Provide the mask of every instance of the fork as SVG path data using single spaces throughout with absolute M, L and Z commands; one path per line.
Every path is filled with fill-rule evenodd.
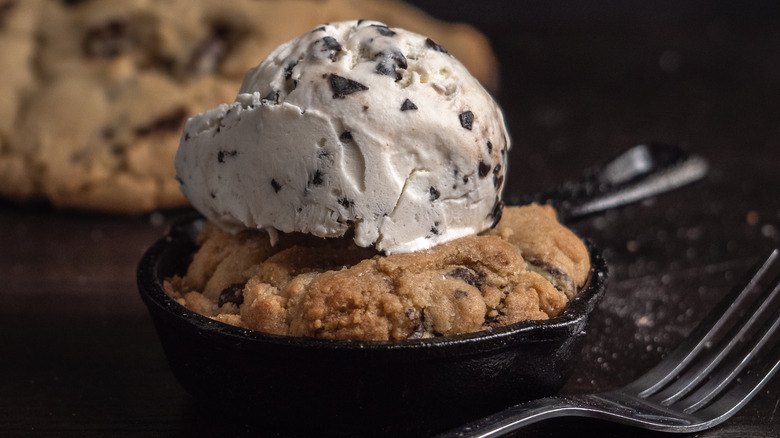
M 520 404 L 443 434 L 440 438 L 469 437 L 480 438 L 497 437 L 538 421 L 561 416 L 590 417 L 658 431 L 688 433 L 711 428 L 727 420 L 752 398 L 780 367 L 780 330 L 780 250 L 776 249 L 752 269 L 752 276 L 742 289 L 737 288 L 726 297 L 672 353 L 648 372 L 631 383 L 619 389 L 594 394 L 553 396 Z

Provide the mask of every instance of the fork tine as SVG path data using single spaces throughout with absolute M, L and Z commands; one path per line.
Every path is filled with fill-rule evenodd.
M 496 437 L 533 422 L 552 417 L 571 415 L 604 419 L 649 429 L 670 432 L 696 432 L 710 428 L 728 419 L 750 400 L 780 369 L 780 249 L 776 249 L 760 264 L 756 265 L 753 276 L 742 290 L 734 289 L 675 351 L 649 372 L 625 387 L 602 393 L 550 397 L 518 405 L 469 424 L 442 437 L 462 437 L 467 436 Z M 702 361 L 706 362 L 707 380 L 700 384 L 701 378 L 689 387 L 697 389 L 680 401 L 664 405 L 660 400 L 671 387 L 663 389 L 666 384 L 673 379 L 685 385 L 701 368 Z M 757 307 L 751 314 L 747 324 L 735 326 L 750 307 Z M 711 349 L 710 342 L 727 346 Z M 702 357 L 697 356 L 704 349 L 710 350 Z M 684 375 L 678 375 L 680 370 L 686 370 Z M 740 349 L 732 351 L 738 343 Z
M 738 345 L 744 344 L 747 340 L 748 335 L 754 328 L 768 320 L 767 315 L 779 306 L 777 298 L 780 293 L 780 276 L 771 284 L 775 285 L 774 289 L 767 287 L 771 292 L 765 297 L 760 297 L 750 308 L 748 321 L 741 325 L 737 324 L 725 337 L 718 341 L 718 345 L 702 352 L 695 362 L 691 362 L 690 367 L 683 370 L 678 379 L 662 391 L 658 393 L 656 397 L 661 399 L 660 403 L 664 405 L 670 404 L 684 397 L 712 372 L 721 362 L 726 359 L 734 348 Z M 737 357 L 730 361 L 731 367 L 744 366 Z M 768 336 L 777 327 L 770 327 L 762 336 Z M 771 320 L 777 324 L 778 315 L 773 315 Z M 756 350 L 762 345 L 756 345 Z M 736 368 L 735 373 L 740 370 Z M 696 391 L 701 395 L 701 391 Z
M 755 290 L 767 275 L 772 275 L 772 271 L 780 266 L 780 250 L 775 248 L 763 262 L 756 265 L 752 271 L 754 275 L 741 290 L 736 289 L 713 310 L 686 339 L 682 344 L 651 370 L 630 384 L 625 388 L 643 397 L 649 397 L 662 389 L 672 380 L 722 331 L 729 328 L 740 317 L 739 313 L 749 304 Z
M 767 323 L 764 331 L 741 355 L 732 357 L 703 385 L 679 404 L 686 405 L 683 412 L 694 413 L 708 404 L 716 397 L 741 373 L 743 369 L 749 366 L 756 357 L 760 355 L 761 351 L 764 347 L 771 348 L 780 336 L 777 330 L 780 325 L 780 308 L 774 312 L 771 320 Z M 774 290 L 780 292 L 780 284 Z M 774 351 L 775 358 L 779 352 Z
M 728 419 L 750 400 L 773 376 L 780 368 L 780 342 L 771 351 L 764 360 L 743 371 L 739 382 L 733 385 L 714 402 L 698 411 L 695 415 L 710 419 L 701 426 L 699 430 L 714 426 Z M 775 342 L 777 340 L 779 332 L 775 332 Z

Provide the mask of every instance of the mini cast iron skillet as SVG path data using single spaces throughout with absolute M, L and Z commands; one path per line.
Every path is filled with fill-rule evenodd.
M 157 329 L 172 369 L 183 386 L 199 400 L 233 408 L 244 406 L 259 415 L 261 422 L 276 421 L 279 428 L 313 426 L 316 430 L 298 432 L 346 431 L 372 433 L 382 427 L 387 435 L 423 429 L 435 430 L 525 400 L 553 393 L 563 385 L 572 368 L 589 314 L 605 291 L 608 269 L 598 251 L 590 247 L 592 270 L 587 285 L 561 315 L 548 321 L 529 321 L 493 330 L 451 337 L 398 341 L 339 341 L 271 335 L 226 325 L 185 309 L 167 296 L 162 287 L 162 278 L 184 273 L 196 246 L 193 242 L 204 220 L 197 218 L 177 223 L 168 235 L 150 248 L 141 261 L 138 272 L 139 288 Z
M 167 236 L 154 244 L 143 256 L 137 272 L 140 293 L 150 312 L 171 367 L 179 382 L 213 416 L 228 414 L 224 421 L 251 418 L 265 430 L 320 436 L 332 434 L 383 435 L 423 435 L 448 428 L 525 400 L 552 394 L 563 386 L 575 364 L 589 315 L 603 295 L 607 282 L 607 266 L 599 251 L 588 241 L 592 269 L 584 287 L 559 316 L 545 321 L 525 321 L 510 326 L 458 336 L 400 341 L 337 341 L 266 334 L 223 324 L 185 309 L 167 296 L 162 287 L 162 279 L 185 272 L 196 246 L 195 240 L 204 220 L 195 215 L 176 223 Z M 595 207 L 582 208 L 597 202 L 609 208 L 682 185 L 701 177 L 706 170 L 704 162 L 673 147 L 639 146 L 587 174 L 581 183 L 570 183 L 525 201 L 553 202 L 567 220 L 597 211 Z M 637 196 L 631 186 L 648 186 L 650 180 L 654 185 Z M 604 197 L 619 198 L 605 204 Z M 687 179 L 677 175 L 685 170 Z

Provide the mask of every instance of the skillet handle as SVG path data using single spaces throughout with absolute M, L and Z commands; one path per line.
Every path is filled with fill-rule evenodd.
M 707 161 L 698 155 L 692 154 L 677 145 L 651 143 L 632 147 L 607 162 L 586 171 L 582 179 L 575 181 L 568 181 L 552 189 L 510 201 L 513 204 L 522 205 L 533 202 L 552 205 L 556 210 L 561 221 L 567 222 L 599 212 L 641 200 L 678 188 L 696 181 L 705 176 L 708 170 Z

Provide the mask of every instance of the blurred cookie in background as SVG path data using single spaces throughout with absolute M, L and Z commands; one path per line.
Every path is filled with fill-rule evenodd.
M 497 89 L 498 71 L 496 60 L 485 37 L 469 25 L 442 22 L 401 1 L 293 0 L 211 0 L 196 2 L 180 0 L 155 1 L 57 0 L 0 0 L 0 67 L 5 73 L 0 85 L 0 195 L 20 201 L 48 199 L 54 206 L 118 213 L 140 213 L 155 209 L 188 205 L 178 188 L 173 162 L 185 118 L 222 103 L 233 102 L 245 72 L 259 63 L 273 48 L 324 22 L 369 18 L 428 35 L 462 61 L 488 89 Z

